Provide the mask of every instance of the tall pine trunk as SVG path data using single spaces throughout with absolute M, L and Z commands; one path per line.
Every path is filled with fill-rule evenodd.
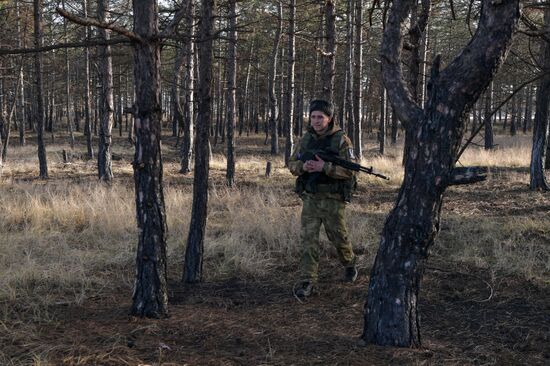
M 227 116 L 226 120 L 227 126 L 227 156 L 226 179 L 226 184 L 231 188 L 235 183 L 235 136 L 236 120 L 236 101 L 237 55 L 237 49 L 236 45 L 237 41 L 236 20 L 236 0 L 229 0 L 229 21 L 228 42 L 229 40 L 227 55 L 227 94 L 226 98 L 227 104 Z
M 278 114 L 277 98 L 275 89 L 277 70 L 277 63 L 279 47 L 282 31 L 282 5 L 281 1 L 278 1 L 278 22 L 271 54 L 268 86 L 269 102 L 269 127 L 271 138 L 271 154 L 275 155 L 279 153 L 278 144 L 278 139 L 277 122 L 280 117 Z
M 195 10 L 194 3 L 195 0 L 186 0 L 186 5 L 188 10 L 184 19 L 185 23 L 185 36 L 183 40 L 184 60 L 185 66 L 183 80 L 183 104 L 182 108 L 183 116 L 183 140 L 181 150 L 181 157 L 180 172 L 184 174 L 191 172 L 191 166 L 193 150 L 194 130 L 194 72 L 194 45 L 193 41 L 194 33 L 194 14 Z
M 363 155 L 362 146 L 362 99 L 363 85 L 362 81 L 363 69 L 363 54 L 362 50 L 363 46 L 362 28 L 363 10 L 363 0 L 355 0 L 355 28 L 354 63 L 353 78 L 352 82 L 354 99 L 353 100 L 353 111 L 352 115 L 353 119 L 353 143 L 357 158 L 361 159 Z
M 537 89 L 536 96 L 534 125 L 532 150 L 530 168 L 530 190 L 550 190 L 545 174 L 544 166 L 547 152 L 549 128 L 548 117 L 548 110 L 550 102 L 550 74 L 547 72 L 550 71 L 550 42 L 543 39 L 543 53 L 541 59 L 542 68 L 545 73 L 540 80 Z M 550 8 L 544 9 L 544 23 L 546 31 L 550 29 Z
M 287 80 L 286 101 L 284 104 L 285 110 L 283 114 L 286 121 L 285 126 L 286 141 L 285 146 L 285 166 L 288 166 L 290 156 L 293 143 L 293 135 L 294 131 L 293 124 L 294 120 L 295 82 L 295 59 L 296 55 L 295 44 L 295 32 L 296 4 L 296 0 L 289 0 L 289 17 L 288 40 L 288 55 L 287 53 L 288 60 L 287 64 L 288 70 Z
M 195 172 L 193 186 L 193 200 L 190 226 L 185 256 L 185 261 L 183 273 L 183 281 L 190 283 L 200 282 L 202 274 L 203 255 L 207 213 L 208 195 L 209 160 L 210 160 L 208 139 L 211 122 L 211 106 L 212 54 L 213 20 L 215 9 L 215 0 L 202 0 L 202 4 L 198 47 L 199 55 L 198 113 L 195 165 Z
M 168 310 L 166 248 L 166 219 L 162 180 L 163 176 L 160 139 L 162 114 L 161 110 L 160 43 L 158 36 L 158 5 L 156 0 L 133 0 L 134 20 L 134 32 L 144 40 L 134 43 L 134 59 L 135 105 L 134 115 L 135 133 L 134 175 L 136 202 L 136 214 L 139 239 L 136 260 L 136 278 L 131 311 L 133 315 L 158 318 L 167 316 Z
M 86 137 L 87 155 L 87 159 L 93 159 L 92 131 L 91 110 L 91 101 L 90 78 L 90 52 L 89 47 L 86 46 L 84 51 L 84 66 L 85 72 L 84 79 L 84 112 L 85 116 L 84 133 Z M 83 0 L 83 9 L 84 17 L 87 17 L 87 0 Z M 85 26 L 85 37 L 88 41 L 90 37 L 90 30 L 89 26 Z
M 335 64 L 336 60 L 335 54 L 336 52 L 336 37 L 335 20 L 336 16 L 335 5 L 335 0 L 326 0 L 325 5 L 325 50 L 322 58 L 321 73 L 321 79 L 322 83 L 321 90 L 321 98 L 333 104 L 334 94 Z
M 45 145 L 44 140 L 44 117 L 43 80 L 43 56 L 41 52 L 37 52 L 35 55 L 35 84 L 36 112 L 35 116 L 36 122 L 37 138 L 39 165 L 39 177 L 43 179 L 48 179 L 48 170 Z M 42 0 L 34 0 L 34 44 L 35 48 L 40 48 L 43 44 L 42 17 Z
M 107 182 L 111 181 L 113 177 L 112 166 L 112 133 L 114 109 L 113 94 L 113 84 L 112 65 L 111 48 L 107 45 L 98 46 L 99 80 L 101 86 L 100 97 L 100 113 L 99 139 L 98 154 L 98 175 L 99 179 Z M 97 0 L 97 12 L 99 20 L 105 23 L 108 23 L 109 0 Z M 106 42 L 110 37 L 107 29 L 99 28 L 98 32 L 100 39 Z

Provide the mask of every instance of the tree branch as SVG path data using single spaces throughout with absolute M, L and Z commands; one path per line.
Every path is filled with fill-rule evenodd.
M 29 48 L 7 49 L 0 48 L 0 56 L 5 55 L 27 54 L 31 53 L 44 52 L 53 50 L 58 49 L 73 48 L 77 48 L 89 46 L 102 46 L 118 44 L 127 44 L 132 42 L 126 38 L 119 38 L 117 39 L 111 39 L 107 41 L 101 40 L 96 40 L 81 42 L 73 42 L 57 44 L 42 47 L 38 48 Z
M 399 119 L 405 126 L 413 124 L 420 119 L 423 114 L 422 110 L 412 97 L 403 78 L 401 66 L 401 54 L 403 39 L 401 32 L 402 25 L 410 13 L 411 1 L 394 0 L 392 4 L 392 8 L 383 37 L 380 54 L 382 62 L 383 76 L 384 85 L 387 90 L 392 105 Z
M 448 114 L 457 111 L 469 110 L 474 102 L 478 99 L 480 94 L 486 89 L 498 67 L 503 61 L 509 43 L 504 41 L 511 37 L 516 26 L 520 14 L 518 1 L 493 1 L 485 0 L 482 4 L 481 15 L 478 27 L 474 36 L 463 50 L 440 74 L 437 82 L 439 90 L 449 90 L 442 103 L 449 107 Z
M 489 119 L 512 98 L 527 85 L 537 80 L 550 73 L 550 71 L 546 71 L 548 72 L 543 72 L 537 75 L 533 78 L 526 81 L 520 85 L 506 98 L 497 106 L 490 112 Z M 481 123 L 477 128 L 471 135 L 461 148 L 455 160 L 457 162 L 466 149 L 472 142 L 473 140 L 479 133 L 484 127 L 484 123 Z
M 96 19 L 90 18 L 83 18 L 70 13 L 66 11 L 61 8 L 56 8 L 56 10 L 60 15 L 73 22 L 85 26 L 94 26 L 100 28 L 107 29 L 124 36 L 135 42 L 143 43 L 144 40 L 138 35 L 130 31 L 125 28 L 117 26 L 112 24 L 101 22 Z
M 161 38 L 165 38 L 170 37 L 175 35 L 175 32 L 176 28 L 180 22 L 185 16 L 187 14 L 188 10 L 189 1 L 186 1 L 184 5 L 176 12 L 173 19 L 167 27 L 160 33 L 159 37 Z

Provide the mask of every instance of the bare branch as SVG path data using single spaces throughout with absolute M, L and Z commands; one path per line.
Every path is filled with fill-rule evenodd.
M 521 84 L 506 98 L 490 112 L 489 118 L 490 118 L 511 99 L 520 91 L 527 85 L 534 82 L 538 80 L 544 76 L 550 73 L 550 71 L 546 71 L 548 72 L 543 72 L 537 75 L 533 78 L 528 80 Z M 458 154 L 455 161 L 458 161 L 466 149 L 472 142 L 473 140 L 485 126 L 482 122 L 477 128 L 471 135 L 461 148 Z
M 96 19 L 90 18 L 83 18 L 70 13 L 66 11 L 61 8 L 56 8 L 56 10 L 60 15 L 73 22 L 85 26 L 94 26 L 100 28 L 107 29 L 124 36 L 135 42 L 143 43 L 144 40 L 138 35 L 130 31 L 125 28 L 117 26 L 112 24 L 101 22 Z
M 111 39 L 107 41 L 97 40 L 95 41 L 73 42 L 58 44 L 51 45 L 38 48 L 30 48 L 8 49 L 0 48 L 0 56 L 5 55 L 27 54 L 32 53 L 51 51 L 56 49 L 75 48 L 94 46 L 102 46 L 118 44 L 127 44 L 132 42 L 126 38 L 120 38 L 118 39 Z
M 481 93 L 486 89 L 499 66 L 504 61 L 504 57 L 508 49 L 509 43 L 504 41 L 510 38 L 514 31 L 520 14 L 518 2 L 510 1 L 488 1 L 483 3 L 481 15 L 478 28 L 483 31 L 477 31 L 469 43 L 462 51 L 440 74 L 436 82 L 438 90 L 449 90 L 448 94 L 441 102 L 450 108 L 444 113 L 453 113 L 471 108 L 471 103 L 475 102 Z
M 412 97 L 403 78 L 400 59 L 403 41 L 401 30 L 401 26 L 409 14 L 411 6 L 410 2 L 405 2 L 401 0 L 395 0 L 392 4 L 392 9 L 386 25 L 381 47 L 381 58 L 383 70 L 383 80 L 389 96 L 392 105 L 400 121 L 406 126 L 415 123 L 423 114 L 422 110 Z
M 188 12 L 188 7 L 189 1 L 186 1 L 184 5 L 176 12 L 173 19 L 167 27 L 161 32 L 160 37 L 163 38 L 173 36 L 175 35 L 175 31 L 177 26 L 184 17 Z

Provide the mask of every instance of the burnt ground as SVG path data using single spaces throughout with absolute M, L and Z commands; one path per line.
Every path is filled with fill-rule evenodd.
M 497 284 L 488 282 L 488 273 L 472 268 L 449 268 L 448 263 L 430 261 L 423 284 L 420 304 L 423 332 L 423 347 L 419 349 L 386 348 L 360 345 L 359 340 L 362 329 L 362 313 L 368 282 L 364 269 L 359 281 L 351 285 L 340 282 L 341 270 L 332 259 L 323 258 L 323 273 L 317 293 L 305 302 L 299 302 L 291 295 L 293 268 L 279 268 L 273 277 L 258 279 L 231 279 L 194 285 L 170 284 L 170 317 L 162 320 L 139 319 L 128 316 L 131 288 L 121 288 L 100 298 L 89 299 L 82 305 L 61 305 L 51 308 L 52 320 L 43 324 L 36 324 L 36 333 L 32 339 L 16 339 L 3 350 L 7 355 L 24 362 L 31 355 L 46 354 L 51 364 L 97 365 L 356 365 L 550 365 L 550 291 L 547 287 L 513 277 L 501 277 Z
M 550 286 L 547 280 L 528 280 L 519 275 L 499 273 L 496 280 L 489 270 L 450 261 L 436 254 L 429 259 L 422 286 L 419 305 L 422 330 L 422 349 L 407 349 L 361 345 L 363 307 L 366 299 L 369 268 L 361 268 L 361 278 L 354 284 L 341 283 L 341 270 L 331 252 L 323 256 L 318 293 L 302 303 L 292 296 L 296 267 L 289 265 L 273 269 L 267 277 L 212 279 L 197 285 L 184 285 L 177 281 L 177 273 L 170 272 L 170 318 L 158 320 L 134 318 L 128 315 L 132 290 L 130 286 L 106 289 L 100 296 L 88 298 L 81 304 L 58 304 L 46 309 L 19 309 L 16 302 L 7 304 L 16 318 L 0 320 L 0 333 L 13 331 L 14 335 L 0 334 L 2 353 L 15 364 L 66 365 L 510 365 L 550 365 Z M 524 184 L 499 184 L 497 177 L 477 185 L 475 190 L 459 187 L 452 189 L 446 197 L 443 214 L 472 212 L 489 217 L 550 213 L 548 198 L 535 200 Z M 358 202 L 382 208 L 394 202 L 396 189 L 380 186 L 361 190 Z M 182 184 L 174 178 L 166 184 Z

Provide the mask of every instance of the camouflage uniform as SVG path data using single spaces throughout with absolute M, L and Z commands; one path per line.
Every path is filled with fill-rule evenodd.
M 303 207 L 301 217 L 301 231 L 300 235 L 302 247 L 301 265 L 302 273 L 302 280 L 308 280 L 315 283 L 318 277 L 318 266 L 320 254 L 319 233 L 322 223 L 328 238 L 336 249 L 340 262 L 346 267 L 354 266 L 356 258 L 349 240 L 344 215 L 345 203 L 343 192 L 335 192 L 334 187 L 341 183 L 355 181 L 353 172 L 325 161 L 321 175 L 323 184 L 319 184 L 317 189 L 310 189 L 298 192 L 303 202 Z M 299 177 L 307 174 L 303 168 L 304 162 L 300 160 L 301 154 L 305 154 L 311 146 L 328 145 L 336 147 L 340 158 L 348 160 L 355 160 L 352 143 L 338 126 L 331 122 L 326 132 L 320 136 L 310 127 L 301 141 L 297 142 L 289 162 L 289 168 L 292 174 Z

